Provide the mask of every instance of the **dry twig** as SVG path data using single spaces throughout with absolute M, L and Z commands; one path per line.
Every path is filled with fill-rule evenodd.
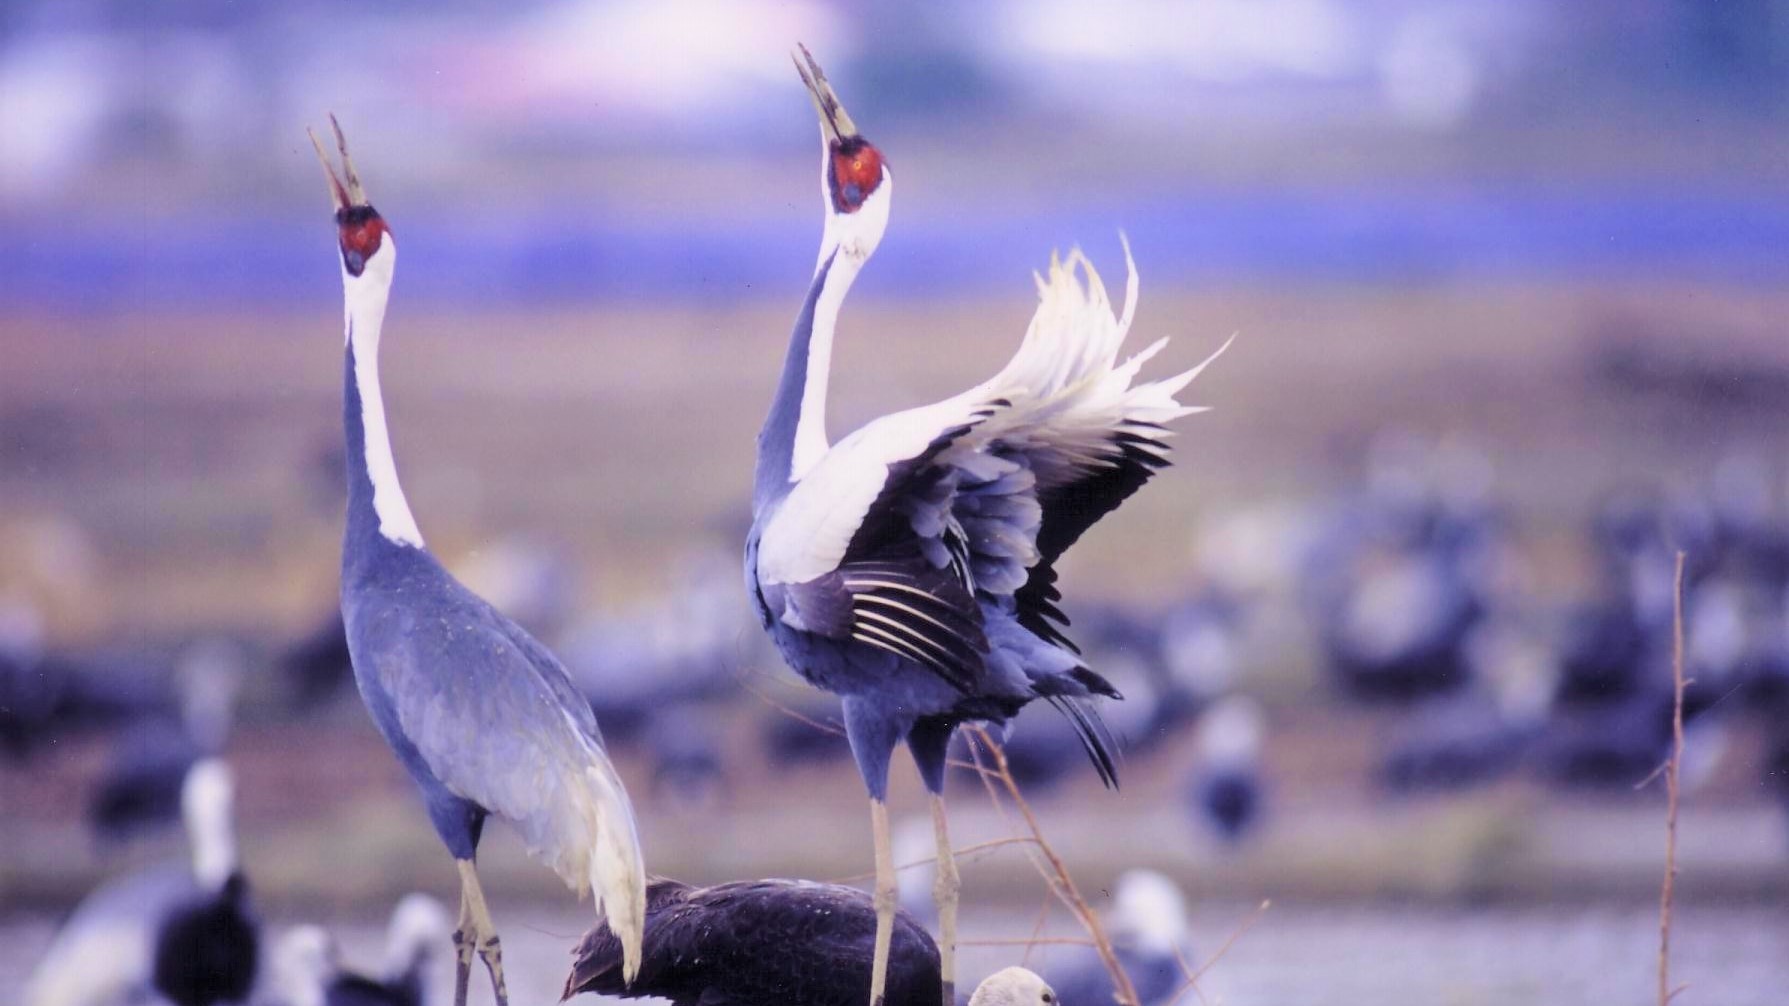
M 1028 948 L 1039 945 L 1068 945 L 1090 947 L 1097 946 L 1092 939 L 1081 937 L 1042 937 L 1035 936 L 1023 939 L 993 939 L 959 940 L 958 946 L 984 946 L 988 947 L 1011 946 L 1020 946 Z
M 1196 969 L 1191 969 L 1184 959 L 1180 960 L 1181 967 L 1186 976 L 1186 981 L 1169 1000 L 1170 1006 L 1180 1000 L 1188 990 L 1195 991 L 1203 1001 L 1203 993 L 1198 991 L 1198 980 L 1222 959 L 1229 950 L 1270 908 L 1272 904 L 1271 900 L 1263 900 L 1238 926 L 1212 956 Z
M 1041 904 L 1030 935 L 1030 940 L 1034 942 L 1041 936 L 1048 921 L 1051 910 L 1054 904 L 1054 892 L 1047 889 Z M 1032 947 L 1028 945 L 1024 954 L 1021 959 L 1020 966 L 1029 967 Z
M 842 737 L 846 735 L 841 724 L 818 721 L 788 706 L 755 687 L 751 684 L 746 675 L 751 672 L 742 672 L 737 679 L 745 690 L 763 703 L 780 712 L 821 732 Z
M 994 788 L 995 781 L 1004 789 L 1013 807 L 1019 811 L 1035 844 L 1035 850 L 1048 864 L 1047 870 L 1034 854 L 1032 860 L 1046 880 L 1088 933 L 1114 984 L 1116 1001 L 1122 1006 L 1139 1006 L 1139 1001 L 1131 981 L 1120 963 L 1099 918 L 1078 890 L 1063 861 L 1045 837 L 1035 815 L 1019 790 L 1003 751 L 983 727 L 972 729 L 979 748 L 987 751 L 995 766 L 991 770 L 982 766 L 980 750 L 973 751 L 977 769 L 995 805 L 1004 808 Z
M 972 761 L 949 759 L 947 765 L 976 772 L 996 809 L 1006 818 L 1008 809 L 1000 796 L 1001 789 L 1022 817 L 1030 835 L 1015 835 L 974 844 L 952 851 L 959 858 L 1011 846 L 1026 847 L 1027 855 L 1047 885 L 1046 895 L 1028 938 L 961 940 L 959 946 L 1023 946 L 1027 952 L 1021 964 L 1028 964 L 1031 950 L 1040 945 L 1069 945 L 1095 948 L 1113 983 L 1117 1006 L 1140 1006 L 1134 987 L 1119 961 L 1097 913 L 1080 893 L 1065 864 L 1046 839 L 1037 818 L 1020 791 L 1004 752 L 983 727 L 971 728 L 979 744 L 971 750 Z M 1190 989 L 1205 1001 L 1197 982 L 1270 907 L 1271 901 L 1263 901 L 1222 944 L 1216 953 L 1195 970 L 1177 950 L 1176 956 L 1185 980 L 1169 1001 L 1176 1004 Z M 743 688 L 765 704 L 824 733 L 844 735 L 840 724 L 816 721 L 753 686 L 743 674 L 738 677 Z M 1048 937 L 1041 935 L 1055 901 L 1063 902 L 1089 936 L 1085 937 Z M 935 855 L 897 866 L 902 871 L 937 862 Z M 838 884 L 867 880 L 875 875 L 867 873 L 840 878 Z M 987 751 L 994 764 L 991 768 L 982 763 L 981 750 Z
M 1673 591 L 1673 672 L 1674 698 L 1672 720 L 1672 751 L 1665 769 L 1666 795 L 1667 802 L 1665 868 L 1661 894 L 1657 987 L 1658 1006 L 1666 1006 L 1683 987 L 1671 988 L 1669 973 L 1669 957 L 1676 860 L 1677 829 L 1679 800 L 1679 777 L 1684 746 L 1683 711 L 1685 686 L 1684 663 L 1683 580 L 1686 553 L 1679 549 L 1676 555 Z
M 1034 845 L 1036 840 L 1026 836 L 1010 836 L 952 849 L 954 857 L 960 859 L 1001 848 L 1017 845 Z M 930 856 L 897 865 L 895 869 L 897 873 L 937 863 L 937 855 Z M 849 884 L 873 880 L 876 874 L 872 871 L 834 879 L 830 883 Z

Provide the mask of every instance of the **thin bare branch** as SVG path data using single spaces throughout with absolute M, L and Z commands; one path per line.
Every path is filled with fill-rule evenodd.
M 1003 751 L 984 728 L 978 726 L 972 729 L 981 747 L 985 747 L 994 763 L 993 778 L 1000 782 L 1012 804 L 1023 817 L 1031 835 L 1036 839 L 1036 849 L 1049 863 L 1049 872 L 1039 870 L 1057 889 L 1090 937 L 1114 984 L 1116 1001 L 1122 1006 L 1139 1006 L 1139 1000 L 1128 975 L 1119 962 L 1101 921 L 1078 890 L 1063 861 L 1047 840 L 1035 815 L 1020 791 Z M 992 792 L 992 783 L 983 769 L 984 782 Z M 980 758 L 977 752 L 977 765 L 980 770 Z
M 1175 1003 L 1189 990 L 1197 991 L 1199 979 L 1221 960 L 1229 950 L 1243 935 L 1249 931 L 1272 906 L 1272 901 L 1268 899 L 1261 902 L 1239 925 L 1212 956 L 1188 976 L 1186 983 L 1174 993 L 1168 1002 Z
M 1018 845 L 1034 845 L 1035 839 L 1025 836 L 1011 836 L 977 843 L 953 850 L 953 856 L 960 860 L 1000 848 Z M 934 855 L 896 866 L 897 873 L 936 863 L 938 856 Z M 875 875 L 873 871 L 834 879 L 829 883 L 848 884 L 874 879 Z
M 1082 937 L 1034 937 L 1024 939 L 995 939 L 959 940 L 959 946 L 982 946 L 987 947 L 1016 946 L 1029 947 L 1041 945 L 1071 945 L 1089 947 L 1097 946 L 1094 940 Z
M 737 680 L 745 690 L 762 702 L 781 713 L 807 725 L 821 732 L 843 737 L 845 732 L 841 724 L 818 721 L 780 702 L 751 684 L 746 672 L 738 675 Z
M 1675 874 L 1680 773 L 1684 745 L 1683 712 L 1685 689 L 1684 652 L 1683 587 L 1685 552 L 1679 549 L 1676 554 L 1673 588 L 1673 670 L 1674 698 L 1672 718 L 1672 750 L 1665 772 L 1667 802 L 1665 868 L 1661 891 L 1657 987 L 1658 1006 L 1666 1006 L 1683 987 L 1671 988 L 1669 972 L 1670 943 Z
M 1053 890 L 1046 889 L 1045 895 L 1040 905 L 1039 911 L 1032 928 L 1031 938 L 1034 942 L 1042 933 L 1046 925 L 1054 903 L 1054 894 Z M 1025 967 L 1029 966 L 1033 947 L 1028 945 L 1021 959 L 1020 966 Z
M 977 775 L 992 804 L 1009 827 L 1015 826 L 1008 810 L 1000 798 L 995 773 L 981 764 L 981 755 L 979 749 L 972 745 L 970 750 L 973 764 L 969 766 Z M 1045 881 L 1049 894 L 1067 904 L 1066 898 L 1060 886 L 1047 868 L 1038 849 L 1034 847 L 1026 850 L 1026 856 Z

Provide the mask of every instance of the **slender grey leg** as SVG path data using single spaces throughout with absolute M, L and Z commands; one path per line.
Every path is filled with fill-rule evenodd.
M 480 886 L 474 865 L 471 861 L 459 861 L 463 889 L 472 923 L 474 938 L 467 946 L 465 969 L 470 970 L 470 952 L 473 946 L 489 972 L 496 1006 L 508 1006 L 507 990 L 502 966 L 500 943 Z
M 957 944 L 957 920 L 959 901 L 960 880 L 949 837 L 943 798 L 941 794 L 932 794 L 931 803 L 937 849 L 937 859 L 933 892 L 939 915 L 941 968 L 943 984 L 943 1003 L 947 1006 L 955 1003 L 955 955 Z
M 460 909 L 457 926 L 452 936 L 456 959 L 454 1006 L 467 1006 L 470 973 L 477 937 L 470 911 L 470 902 L 466 881 L 467 876 L 473 876 L 470 861 L 456 860 L 461 876 L 461 894 Z
M 892 931 L 897 902 L 897 883 L 893 860 L 886 802 L 872 798 L 871 809 L 873 835 L 875 850 L 876 882 L 873 901 L 877 916 L 877 921 L 871 979 L 870 1006 L 884 1006 L 886 980 L 892 940 Z

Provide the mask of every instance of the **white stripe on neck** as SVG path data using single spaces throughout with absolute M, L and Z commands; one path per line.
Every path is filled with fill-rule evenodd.
M 800 481 L 825 455 L 830 447 L 825 428 L 826 403 L 833 339 L 842 302 L 861 269 L 878 246 L 888 223 L 893 180 L 885 167 L 882 181 L 853 214 L 833 212 L 826 173 L 830 169 L 823 155 L 821 194 L 828 209 L 816 271 L 831 257 L 831 264 L 815 308 L 807 358 L 807 368 L 791 458 L 790 483 Z
M 193 860 L 194 878 L 205 891 L 220 890 L 237 867 L 236 851 L 232 824 L 233 778 L 227 766 L 220 760 L 213 758 L 200 761 L 192 767 L 183 783 L 182 809 Z
M 844 298 L 862 265 L 862 260 L 841 252 L 835 255 L 815 305 L 807 354 L 807 365 L 791 460 L 790 482 L 798 481 L 818 463 L 830 448 L 825 419 L 832 349 L 837 321 Z
M 361 403 L 366 472 L 373 488 L 373 504 L 382 536 L 395 543 L 420 548 L 424 543 L 400 484 L 389 437 L 378 372 L 378 349 L 395 254 L 390 234 L 383 238 L 383 247 L 369 260 L 360 278 L 344 273 L 346 336 L 354 348 L 355 380 Z

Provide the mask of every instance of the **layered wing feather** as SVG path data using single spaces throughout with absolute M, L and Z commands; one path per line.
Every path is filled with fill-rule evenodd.
M 1087 529 L 1166 465 L 1165 423 L 1198 410 L 1180 404 L 1175 396 L 1230 343 L 1198 366 L 1161 381 L 1135 383 L 1142 365 L 1166 344 L 1162 339 L 1120 363 L 1118 355 L 1134 315 L 1138 278 L 1126 247 L 1127 293 L 1123 311 L 1116 316 L 1097 273 L 1079 251 L 1052 262 L 1047 275 L 1038 277 L 1040 303 L 1018 352 L 997 376 L 963 395 L 875 420 L 834 446 L 790 493 L 764 529 L 759 552 L 759 580 L 783 587 L 785 622 L 839 638 L 857 638 L 914 657 L 955 682 L 976 672 L 955 642 L 985 653 L 986 642 L 957 629 L 982 619 L 974 598 L 1012 599 L 1022 625 L 1047 641 L 1070 645 L 1054 623 L 1067 624 L 1058 609 L 1053 562 Z M 897 589 L 860 604 L 855 591 L 894 564 L 908 573 Z M 866 627 L 890 628 L 872 618 L 906 602 L 891 640 Z M 937 614 L 943 608 L 956 617 L 931 626 L 916 613 Z M 930 576 L 930 572 L 955 569 L 955 578 Z M 914 587 L 930 595 L 918 605 Z

